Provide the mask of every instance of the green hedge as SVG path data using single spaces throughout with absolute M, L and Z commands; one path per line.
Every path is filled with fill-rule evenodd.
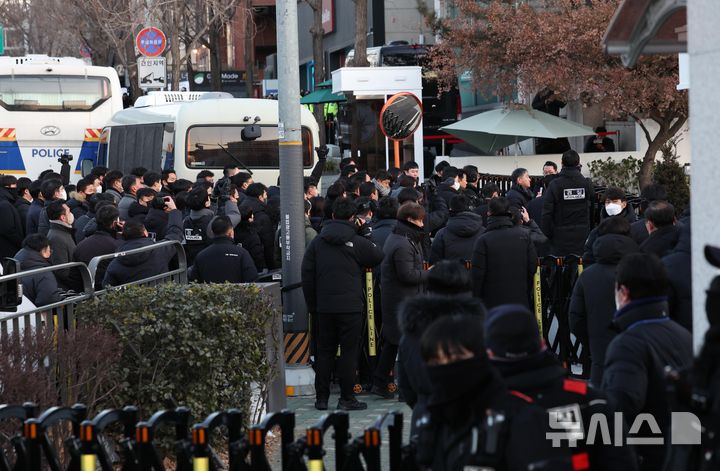
M 227 284 L 178 285 L 169 283 L 153 287 L 135 286 L 113 291 L 81 304 L 77 310 L 80 323 L 109 328 L 116 332 L 121 348 L 118 364 L 117 388 L 112 391 L 110 406 L 137 405 L 144 416 L 167 405 L 168 400 L 191 408 L 196 419 L 213 411 L 234 407 L 244 410 L 249 421 L 257 411 L 251 408 L 251 395 L 260 387 L 261 400 L 266 398 L 266 386 L 277 372 L 273 371 L 266 357 L 266 326 L 280 315 L 273 307 L 269 298 L 256 287 Z

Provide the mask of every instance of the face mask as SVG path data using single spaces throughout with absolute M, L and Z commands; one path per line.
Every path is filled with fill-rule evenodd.
M 75 220 L 74 216 L 72 212 L 69 212 L 67 215 L 67 223 L 72 226 Z
M 455 181 L 452 186 L 453 189 L 458 190 L 460 188 L 460 184 L 456 181 Z
M 433 402 L 438 403 L 451 403 L 460 399 L 484 382 L 490 374 L 490 366 L 487 357 L 484 355 L 443 365 L 428 366 L 427 370 L 433 390 Z
M 622 205 L 620 204 L 614 203 L 610 203 L 605 206 L 606 213 L 610 216 L 615 216 L 620 214 L 623 210 Z
M 63 189 L 60 193 L 60 199 L 65 200 L 67 200 L 67 194 L 65 190 Z
M 100 185 L 96 187 L 96 193 L 102 193 L 102 186 Z

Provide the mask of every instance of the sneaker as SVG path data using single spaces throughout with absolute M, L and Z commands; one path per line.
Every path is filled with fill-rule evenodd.
M 327 410 L 328 408 L 328 400 L 326 399 L 317 399 L 315 403 L 315 408 L 318 410 Z
M 378 386 L 374 384 L 371 390 L 371 394 L 379 396 L 383 398 L 384 399 L 392 399 L 395 397 L 395 393 L 390 391 L 387 387 Z
M 347 400 L 341 398 L 338 402 L 337 409 L 348 411 L 364 410 L 367 409 L 367 405 L 365 402 L 361 402 L 354 398 Z

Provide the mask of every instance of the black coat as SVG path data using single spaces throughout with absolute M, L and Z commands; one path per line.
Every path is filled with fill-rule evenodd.
M 590 352 L 591 360 L 591 383 L 597 387 L 601 386 L 606 349 L 617 333 L 611 327 L 612 318 L 615 311 L 615 278 L 617 265 L 625 255 L 639 252 L 639 247 L 630 237 L 614 234 L 608 234 L 597 238 L 593 250 L 598 256 L 596 263 L 584 270 L 578 279 L 573 290 L 569 311 L 569 323 L 571 331 Z
M 74 238 L 74 230 L 57 221 L 50 221 L 50 228 L 47 235 L 52 251 L 50 260 L 53 265 L 58 265 L 73 262 L 76 245 Z M 78 274 L 76 273 L 77 269 L 62 269 L 54 272 L 59 284 L 62 289 L 80 291 L 83 289 L 82 284 L 78 282 Z
M 537 265 L 537 253 L 528 233 L 513 224 L 509 216 L 490 216 L 485 233 L 477 240 L 473 251 L 472 264 L 473 292 L 475 297 L 482 299 L 486 306 L 490 308 L 503 304 L 519 304 L 530 307 L 531 285 Z
M 4 188 L 0 188 L 0 261 L 6 257 L 12 257 L 20 250 L 24 236 L 24 225 L 14 204 L 16 197 Z
M 482 224 L 482 217 L 469 211 L 450 216 L 447 226 L 438 231 L 432 243 L 430 258 L 430 263 L 434 264 L 441 260 L 460 260 L 464 262 L 471 260 L 475 243 L 485 230 Z
M 74 261 L 78 262 L 82 262 L 88 265 L 93 258 L 98 256 L 111 254 L 116 252 L 118 248 L 122 245 L 122 241 L 118 239 L 112 234 L 103 230 L 97 230 L 94 234 L 83 239 L 77 246 L 74 253 Z M 95 275 L 95 288 L 100 289 L 108 266 L 111 260 L 105 260 L 98 265 Z
M 670 317 L 692 333 L 692 292 L 691 259 L 691 247 L 690 226 L 687 224 L 680 227 L 680 233 L 678 242 L 673 251 L 662 259 L 667 270 L 671 288 L 669 297 Z
M 275 261 L 275 234 L 276 228 L 273 222 L 267 205 L 254 197 L 248 197 L 243 200 L 240 206 L 252 208 L 255 227 L 263 245 L 263 250 L 265 261 L 265 266 L 269 269 L 276 268 Z
M 533 402 L 547 410 L 566 408 L 576 405 L 580 407 L 582 422 L 586 428 L 594 414 L 604 415 L 611 430 L 615 430 L 613 413 L 603 393 L 583 381 L 568 378 L 568 372 L 550 351 L 546 350 L 540 353 L 514 361 L 492 361 L 510 390 L 517 391 L 533 399 Z M 583 440 L 579 440 L 577 448 L 572 449 L 574 454 L 589 453 L 589 469 L 598 470 L 637 470 L 636 458 L 630 447 L 620 447 L 608 446 L 597 436 L 593 445 L 586 445 Z
M 663 460 L 670 443 L 670 405 L 665 391 L 666 385 L 664 369 L 668 366 L 680 370 L 690 367 L 693 361 L 692 336 L 688 331 L 668 317 L 668 306 L 664 298 L 643 298 L 630 303 L 615 314 L 613 323 L 620 332 L 610 344 L 606 354 L 602 387 L 614 409 L 623 413 L 626 422 L 632 425 L 638 414 L 647 413 L 653 416 L 663 433 L 665 446 L 660 445 L 635 447 L 641 462 L 640 470 L 655 470 L 662 469 Z
M 590 232 L 584 246 L 582 257 L 584 266 L 588 267 L 594 263 L 596 258 L 593 252 L 593 246 L 598 237 L 598 227 L 594 227 Z M 637 221 L 637 217 L 631 205 L 629 205 L 617 216 L 622 216 L 626 218 L 631 225 L 632 226 Z M 601 210 L 601 221 L 609 217 L 604 207 Z M 632 230 L 631 232 L 631 238 L 632 236 Z M 639 245 L 639 242 L 635 242 Z
M 381 303 L 383 328 L 382 333 L 383 338 L 394 345 L 398 345 L 400 340 L 399 318 L 401 303 L 407 299 L 424 293 L 428 273 L 424 268 L 424 262 L 425 258 L 422 246 L 423 234 L 422 229 L 406 221 L 398 221 L 396 227 L 387 239 L 383 248 L 384 256 L 381 266 Z
M 460 191 L 453 188 L 452 183 L 441 183 L 438 188 L 438 196 L 442 198 L 445 202 L 448 208 L 450 207 L 450 203 L 453 197 L 461 194 Z
M 263 271 L 266 267 L 264 251 L 263 245 L 255 228 L 255 222 L 251 223 L 247 221 L 242 221 L 235 229 L 235 242 L 239 243 L 241 247 L 248 251 L 258 272 Z
M 150 207 L 144 221 L 144 225 L 147 231 L 155 236 L 155 240 L 161 240 L 165 238 L 169 218 L 168 213 L 161 209 Z
M 650 254 L 654 254 L 661 258 L 670 253 L 674 249 L 678 242 L 680 234 L 679 226 L 671 225 L 665 227 L 659 228 L 649 235 L 649 237 L 640 245 L 640 249 L 644 252 Z
M 70 198 L 67 202 L 67 204 L 74 216 L 76 220 L 85 214 L 89 211 L 89 207 L 87 202 L 78 200 L 74 198 Z
M 489 203 L 490 199 L 482 200 L 478 206 L 476 206 L 473 212 L 481 216 L 482 220 L 483 226 L 487 226 L 488 212 Z
M 147 252 L 119 257 L 112 260 L 107 269 L 103 282 L 103 287 L 120 285 L 141 280 L 167 272 L 170 260 L 175 256 L 177 251 L 174 246 L 167 246 Z M 173 210 L 169 214 L 165 240 L 173 240 L 182 242 L 183 238 L 182 223 L 182 213 L 178 210 Z M 141 238 L 127 241 L 118 248 L 117 252 L 123 252 L 153 245 L 154 241 L 150 238 Z
M 16 200 L 14 205 L 17 210 L 20 217 L 21 224 L 23 228 L 24 232 L 26 228 L 26 222 L 28 213 L 32 205 L 32 203 L 24 198 L 18 197 Z
M 542 216 L 544 201 L 544 196 L 541 195 L 532 199 L 527 205 L 528 216 L 537 223 L 539 227 L 542 227 Z
M 190 280 L 208 283 L 246 283 L 254 281 L 257 277 L 258 273 L 250 255 L 243 247 L 234 244 L 233 240 L 228 237 L 215 237 L 210 245 L 199 253 L 195 258 L 194 265 L 190 267 L 189 276 Z
M 550 471 L 570 469 L 568 452 L 562 448 L 552 448 L 545 434 L 549 431 L 547 412 L 519 394 L 512 394 L 506 390 L 498 373 L 491 369 L 491 376 L 450 405 L 461 410 L 452 414 L 461 416 L 459 423 L 449 423 L 447 410 L 431 403 L 428 413 L 420 420 L 417 447 L 417 457 L 423 468 L 435 471 L 455 471 L 467 469 L 494 469 L 498 471 L 516 471 L 532 469 L 542 469 Z M 496 444 L 499 449 L 492 458 L 494 462 L 482 461 L 482 451 L 486 449 L 486 435 L 482 432 L 489 410 L 504 417 L 500 441 Z
M 553 255 L 564 256 L 572 254 L 579 255 L 583 253 L 584 244 L 590 231 L 590 220 L 592 208 L 595 197 L 592 183 L 582 175 L 579 168 L 572 168 L 564 167 L 559 174 L 550 184 L 544 194 L 544 201 L 541 222 L 541 229 L 550 240 L 553 248 Z
M 524 206 L 526 209 L 533 198 L 533 193 L 528 189 L 526 189 L 515 183 L 506 194 L 506 199 L 508 199 L 512 207 L 519 209 Z
M 384 248 L 384 245 L 387 239 L 393 231 L 397 224 L 397 219 L 382 219 L 376 221 L 372 224 L 372 228 L 371 239 L 376 245 L 382 249 Z
M 61 301 L 61 292 L 58 286 L 57 281 L 52 272 L 25 276 L 20 279 L 23 289 L 23 294 L 38 307 L 47 305 Z M 20 262 L 20 270 L 25 271 L 52 266 L 50 260 L 41 256 L 39 252 L 27 249 L 22 249 L 16 254 L 14 254 L 14 258 Z
M 323 314 L 350 313 L 363 313 L 365 308 L 364 293 L 364 283 L 365 269 L 374 267 L 382 261 L 382 251 L 368 239 L 357 234 L 357 226 L 349 221 L 332 220 L 325 223 L 319 235 L 313 239 L 305 253 L 302 263 L 302 282 L 305 298 L 309 312 Z
M 90 220 L 95 220 L 95 213 L 88 211 L 87 213 L 76 219 L 72 226 L 75 228 L 75 239 L 78 245 L 87 237 L 88 237 L 85 233 L 85 228 Z
M 25 221 L 25 234 L 28 235 L 37 233 L 38 231 L 39 216 L 44 206 L 44 202 L 39 199 L 35 199 L 32 203 L 28 211 Z
M 642 244 L 649 236 L 645 223 L 645 218 L 640 218 L 635 222 L 631 224 L 631 237 L 635 240 L 638 245 Z

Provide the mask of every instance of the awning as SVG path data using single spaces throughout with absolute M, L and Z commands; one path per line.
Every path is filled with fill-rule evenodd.
M 637 61 L 641 54 L 673 54 L 687 51 L 687 21 L 686 8 L 687 0 L 624 0 L 613 17 L 603 39 L 603 43 L 606 53 L 620 56 L 625 66 L 632 67 Z

